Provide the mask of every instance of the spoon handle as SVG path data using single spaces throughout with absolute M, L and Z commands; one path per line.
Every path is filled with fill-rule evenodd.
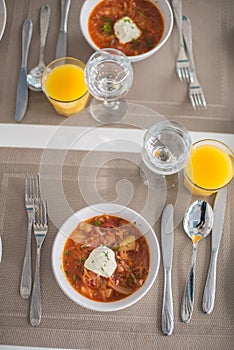
M 217 249 L 216 251 L 212 251 L 211 255 L 209 268 L 208 272 L 207 279 L 203 295 L 202 309 L 206 314 L 210 314 L 212 312 L 214 305 L 215 296 L 216 284 L 216 275 L 217 255 Z
M 197 246 L 193 245 L 193 252 L 192 259 L 189 271 L 187 283 L 182 300 L 181 309 L 181 316 L 182 320 L 184 323 L 188 323 L 191 319 L 194 303 L 194 298 L 195 278 L 195 270 L 196 256 Z
M 40 14 L 40 60 L 39 64 L 45 65 L 44 64 L 44 51 L 46 39 L 47 36 L 50 19 L 50 9 L 49 5 L 45 5 L 41 7 Z

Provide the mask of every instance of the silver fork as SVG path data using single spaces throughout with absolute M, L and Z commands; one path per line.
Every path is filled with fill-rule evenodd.
M 41 248 L 48 231 L 48 222 L 47 207 L 47 203 L 40 199 L 37 199 L 34 204 L 34 219 L 33 228 L 36 241 L 37 248 L 36 265 L 34 282 L 31 300 L 30 311 L 30 322 L 32 326 L 36 326 L 40 324 L 41 318 L 41 309 L 42 311 L 41 302 L 40 277 L 40 264 Z
M 28 219 L 27 239 L 23 266 L 21 278 L 20 289 L 20 294 L 23 299 L 27 299 L 30 295 L 32 286 L 32 278 L 31 273 L 32 275 L 31 260 L 31 237 L 33 218 L 33 212 L 34 200 L 40 197 L 40 193 L 39 174 L 27 174 L 25 181 L 25 203 Z
M 194 60 L 193 56 L 192 39 L 192 29 L 190 20 L 187 16 L 183 16 L 182 18 L 183 34 L 191 66 L 191 68 L 193 76 L 193 80 L 189 85 L 189 98 L 191 103 L 194 110 L 200 109 L 200 110 L 204 109 L 208 109 L 207 108 L 206 102 L 204 94 L 197 77 L 196 73 Z
M 193 81 L 193 76 L 191 70 L 191 66 L 185 50 L 182 28 L 182 1 L 180 0 L 172 0 L 172 4 L 174 15 L 178 30 L 179 38 L 179 51 L 176 63 L 176 71 L 179 78 L 182 82 L 188 82 Z

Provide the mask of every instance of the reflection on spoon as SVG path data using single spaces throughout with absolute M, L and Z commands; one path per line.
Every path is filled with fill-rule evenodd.
M 195 271 L 196 255 L 198 242 L 209 234 L 212 228 L 213 224 L 213 211 L 210 205 L 206 202 L 201 200 L 197 200 L 189 207 L 185 214 L 183 223 L 185 232 L 192 241 L 193 245 L 193 250 L 192 259 L 190 267 L 189 272 L 187 283 L 182 300 L 181 309 L 181 317 L 183 322 L 188 323 L 190 320 L 192 315 L 194 302 Z

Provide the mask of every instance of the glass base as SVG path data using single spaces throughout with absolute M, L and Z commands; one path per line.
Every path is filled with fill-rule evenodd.
M 161 175 L 154 172 L 147 168 L 143 161 L 140 164 L 140 168 L 139 173 L 140 171 L 140 177 L 144 184 L 148 186 L 151 190 L 161 189 L 159 190 L 164 189 L 166 190 L 173 189 L 177 188 L 178 184 L 178 175 L 177 173 L 169 175 Z
M 165 191 L 167 187 L 166 178 L 164 175 L 160 175 L 153 172 L 149 169 L 147 168 L 143 162 L 141 162 L 139 171 L 140 177 L 144 184 L 148 186 L 150 190 L 151 189 L 154 190 L 161 189 L 165 189 Z
M 116 101 L 106 102 L 108 101 L 100 102 L 95 100 L 91 102 L 90 107 L 90 112 L 93 118 L 97 121 L 101 123 L 114 123 L 118 122 L 122 120 L 126 114 L 128 107 L 128 105 L 126 101 Z

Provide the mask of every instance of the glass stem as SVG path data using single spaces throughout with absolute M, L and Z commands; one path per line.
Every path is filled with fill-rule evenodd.
M 110 101 L 104 100 L 104 107 L 111 110 L 115 111 L 119 109 L 119 102 L 117 101 Z

